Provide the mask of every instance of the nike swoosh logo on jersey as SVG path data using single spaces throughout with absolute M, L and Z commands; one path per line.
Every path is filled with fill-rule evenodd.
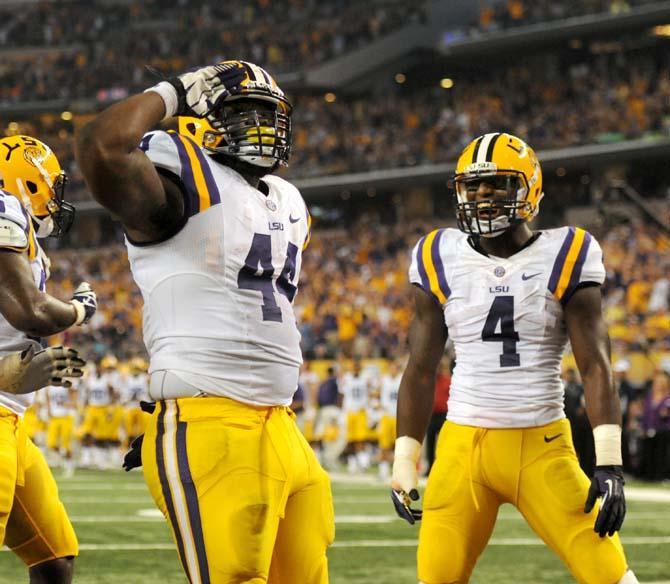
M 542 272 L 538 272 L 538 273 L 531 274 L 527 276 L 524 272 L 524 274 L 522 274 L 522 280 L 524 280 L 525 281 L 535 277 L 542 274 Z
M 290 223 L 295 223 L 299 221 L 300 220 L 299 216 L 298 218 L 294 218 L 290 215 L 289 214 L 289 219 Z
M 544 441 L 547 443 L 551 442 L 561 436 L 562 436 L 562 432 L 558 434 L 553 436 L 549 436 L 545 435 L 544 437 Z

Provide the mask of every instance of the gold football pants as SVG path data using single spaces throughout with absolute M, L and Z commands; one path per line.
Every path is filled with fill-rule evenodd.
M 27 436 L 21 419 L 9 410 L 0 407 L 0 545 L 5 544 L 30 567 L 53 559 L 78 555 L 78 544 L 74 531 L 59 497 L 57 486 L 41 452 Z
M 564 562 L 577 581 L 583 584 L 617 584 L 628 568 L 619 536 L 600 538 L 593 529 L 599 506 L 586 515 L 583 511 L 590 483 L 580 467 L 574 450 L 569 423 L 564 419 L 540 427 L 517 429 L 485 429 L 446 422 L 440 433 L 435 464 L 431 470 L 425 493 L 418 552 L 418 579 L 425 584 L 467 583 L 476 561 L 488 542 L 501 504 L 510 502 L 519 510 L 533 530 Z
M 265 583 L 286 584 L 323 584 L 328 582 L 326 549 L 334 537 L 334 520 L 329 479 L 296 425 L 291 412 L 285 407 L 254 407 L 221 396 L 160 401 L 148 424 L 142 447 L 144 475 L 153 498 L 171 526 L 182 564 L 191 584 Z

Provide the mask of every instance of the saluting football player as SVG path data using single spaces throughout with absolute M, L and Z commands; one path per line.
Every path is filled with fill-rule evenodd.
M 426 584 L 467 581 L 493 530 L 500 504 L 513 503 L 538 535 L 562 559 L 578 582 L 590 584 L 637 583 L 627 564 L 618 533 L 625 515 L 621 451 L 621 416 L 619 400 L 612 385 L 609 340 L 601 309 L 601 289 L 605 274 L 600 246 L 588 232 L 574 226 L 533 232 L 529 226 L 543 197 L 541 167 L 532 149 L 520 139 L 506 133 L 490 133 L 476 139 L 465 148 L 458 161 L 454 181 L 459 229 L 437 229 L 419 240 L 412 253 L 410 272 L 415 309 L 410 331 L 410 358 L 400 386 L 392 495 L 398 513 L 412 523 L 422 514 L 409 506 L 417 499 L 417 463 L 432 405 L 436 372 L 449 333 L 455 345 L 456 357 L 446 422 L 442 428 L 436 458 L 426 486 L 418 550 L 418 578 Z M 588 414 L 595 437 L 597 466 L 591 480 L 580 469 L 564 414 L 560 362 L 568 339 L 583 379 Z
M 158 402 L 143 439 L 141 454 L 145 477 L 153 498 L 170 523 L 184 569 L 191 583 L 266 582 L 324 583 L 328 580 L 326 550 L 335 533 L 329 480 L 296 425 L 288 406 L 296 389 L 302 357 L 292 303 L 297 290 L 303 248 L 309 239 L 309 215 L 298 189 L 272 173 L 289 159 L 292 107 L 272 77 L 259 66 L 241 61 L 227 61 L 175 77 L 110 107 L 85 126 L 78 138 L 77 157 L 93 196 L 124 224 L 131 270 L 144 298 L 144 340 L 150 356 L 150 396 Z M 149 131 L 165 118 L 185 115 L 180 132 Z M 126 468 L 138 463 L 134 449 L 127 458 Z
M 69 302 L 62 301 L 44 292 L 49 274 L 49 262 L 38 242 L 38 238 L 61 235 L 68 230 L 74 217 L 74 208 L 64 200 L 65 175 L 56 157 L 47 145 L 29 136 L 14 136 L 0 139 L 0 315 L 0 356 L 5 358 L 0 366 L 0 543 L 8 546 L 29 566 L 30 582 L 59 584 L 71 582 L 74 558 L 78 552 L 77 540 L 59 496 L 55 481 L 41 452 L 27 436 L 22 419 L 34 396 L 31 392 L 47 385 L 70 385 L 65 378 L 81 376 L 83 363 L 74 350 L 60 347 L 43 350 L 41 337 L 55 334 L 88 321 L 96 311 L 96 297 L 88 284 L 82 282 Z

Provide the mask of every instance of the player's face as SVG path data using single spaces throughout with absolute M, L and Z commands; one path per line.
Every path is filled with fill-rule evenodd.
M 493 176 L 473 179 L 466 182 L 465 186 L 468 202 L 484 203 L 477 206 L 477 214 L 480 220 L 495 220 L 502 211 L 501 207 L 495 206 L 487 207 L 486 202 L 504 202 L 508 200 L 510 186 L 509 181 L 510 177 L 506 176 Z

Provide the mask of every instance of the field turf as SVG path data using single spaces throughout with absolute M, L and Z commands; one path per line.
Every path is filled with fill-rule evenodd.
M 76 564 L 75 583 L 80 584 L 156 584 L 185 583 L 166 524 L 156 510 L 139 473 L 126 473 L 111 471 L 78 471 L 73 478 L 65 479 L 56 474 L 62 498 L 74 523 L 82 549 Z M 371 480 L 352 481 L 337 475 L 333 484 L 337 531 L 336 542 L 329 552 L 331 584 L 406 584 L 415 582 L 415 555 L 418 530 L 395 518 L 386 487 Z M 562 565 L 531 531 L 512 507 L 503 506 L 492 539 L 475 570 L 471 583 L 476 584 L 560 584 L 573 581 Z M 670 583 L 670 487 L 629 484 L 627 488 L 629 503 L 623 538 L 630 564 L 641 582 Z M 0 552 L 0 584 L 27 583 L 27 573 L 21 562 L 5 548 Z

